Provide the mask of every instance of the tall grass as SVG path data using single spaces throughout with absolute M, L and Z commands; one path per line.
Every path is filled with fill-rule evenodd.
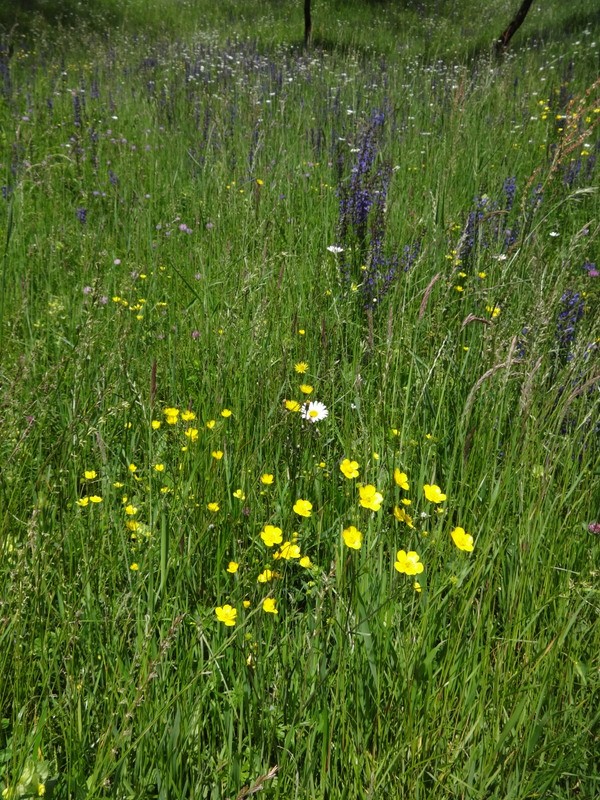
M 541 10 L 504 62 L 491 62 L 484 51 L 511 8 L 499 1 L 491 15 L 468 16 L 468 4 L 314 5 L 316 48 L 301 51 L 300 10 L 286 5 L 151 5 L 150 19 L 166 10 L 164 33 L 65 31 L 59 47 L 42 24 L 25 49 L 16 38 L 0 72 L 2 251 L 0 293 L 0 581 L 0 776 L 6 797 L 243 798 L 260 789 L 265 798 L 595 798 L 598 794 L 598 452 L 598 142 L 597 27 L 590 2 Z M 401 572 L 402 552 L 417 554 L 424 571 Z M 325 419 L 305 419 L 309 400 L 325 404 Z M 416 34 L 405 48 L 389 17 Z M 383 495 L 381 502 L 359 502 L 366 485 Z M 281 529 L 281 541 L 267 547 L 266 525 Z M 344 458 L 358 462 L 357 478 L 339 469 Z M 298 513 L 298 499 L 313 504 L 308 517 Z M 360 542 L 342 534 L 352 525 L 362 534 Z M 441 490 L 433 501 L 424 486 Z

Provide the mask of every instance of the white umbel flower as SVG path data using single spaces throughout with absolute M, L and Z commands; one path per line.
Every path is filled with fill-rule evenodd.
M 304 404 L 301 414 L 302 417 L 312 423 L 318 422 L 324 419 L 328 416 L 328 410 L 323 403 L 316 401 L 311 401 Z

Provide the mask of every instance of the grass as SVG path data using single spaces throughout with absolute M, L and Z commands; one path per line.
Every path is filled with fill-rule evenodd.
M 91 23 L 57 32 L 40 19 L 7 35 L 11 46 L 0 66 L 1 277 L 0 286 L 0 777 L 6 797 L 243 798 L 260 787 L 264 798 L 594 798 L 598 796 L 598 588 L 598 231 L 598 25 L 591 2 L 533 10 L 504 62 L 490 61 L 487 47 L 510 17 L 511 2 L 473 13 L 468 4 L 314 4 L 315 48 L 302 52 L 301 8 L 265 4 L 151 3 L 142 32 L 140 4 L 124 3 L 125 16 L 98 34 Z M 313 425 L 284 401 L 322 401 L 329 415 Z M 425 569 L 413 575 L 397 571 L 398 551 L 416 552 Z M 373 486 L 383 497 L 379 509 L 360 506 L 359 484 Z M 268 524 L 281 529 L 281 542 L 268 548 L 259 535 Z M 451 534 L 460 528 L 473 537 L 473 551 L 458 549 Z M 363 534 L 359 549 L 347 546 L 342 532 L 352 525 Z M 339 468 L 344 458 L 358 461 L 359 477 L 347 478 Z M 215 610 L 234 607 L 235 625 L 220 623 Z M 438 485 L 446 500 L 428 501 L 423 486 Z M 313 504 L 310 517 L 293 511 L 300 498 Z

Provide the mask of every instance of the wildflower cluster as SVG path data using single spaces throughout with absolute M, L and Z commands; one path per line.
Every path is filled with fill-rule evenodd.
M 378 158 L 385 124 L 385 112 L 376 109 L 371 115 L 360 134 L 355 160 L 348 178 L 340 183 L 339 194 L 338 244 L 327 249 L 339 255 L 339 265 L 343 279 L 353 292 L 360 290 L 364 308 L 372 310 L 388 291 L 399 270 L 408 271 L 416 259 L 420 248 L 419 244 L 405 246 L 402 258 L 397 255 L 386 255 L 385 241 L 386 231 L 386 202 L 392 175 L 391 164 Z
M 305 496 L 290 499 L 287 509 L 279 505 L 270 514 L 271 518 L 282 519 L 281 523 L 274 521 L 266 522 L 253 536 L 253 543 L 247 552 L 231 557 L 223 567 L 232 579 L 231 596 L 225 603 L 214 607 L 215 619 L 228 627 L 233 627 L 241 618 L 245 609 L 257 604 L 254 587 L 270 587 L 271 591 L 257 601 L 265 613 L 278 614 L 276 590 L 278 583 L 285 577 L 288 586 L 296 569 L 316 570 L 310 555 L 300 543 L 305 540 L 310 543 L 313 517 L 322 518 L 324 509 L 316 507 L 314 500 Z M 385 490 L 375 483 L 362 478 L 365 471 L 356 457 L 344 456 L 338 460 L 337 478 L 341 491 L 354 499 L 353 505 L 346 513 L 340 527 L 342 545 L 350 551 L 360 551 L 367 544 L 367 552 L 371 547 L 369 532 L 373 515 L 381 515 L 385 500 Z M 396 466 L 393 471 L 393 482 L 400 495 L 393 507 L 392 518 L 404 526 L 403 531 L 418 535 L 417 527 L 409 511 L 413 501 L 409 496 L 410 484 L 408 473 Z M 396 571 L 411 576 L 420 575 L 426 569 L 416 549 L 408 548 L 398 549 L 393 565 Z M 324 404 L 313 401 L 302 404 L 298 401 L 285 400 L 284 407 L 288 412 L 302 411 L 301 417 L 309 422 L 322 422 L 328 419 L 328 410 Z M 425 483 L 422 488 L 422 496 L 425 502 L 434 506 L 441 516 L 447 496 L 438 485 Z M 473 537 L 460 527 L 450 532 L 450 539 L 458 549 L 470 552 L 474 549 Z M 261 485 L 267 487 L 275 482 L 274 473 L 264 472 L 259 479 Z M 289 534 L 284 533 L 286 518 L 304 526 Z M 305 375 L 310 368 L 307 362 L 297 362 L 294 367 L 295 373 Z M 312 384 L 304 383 L 299 388 L 300 394 L 309 395 L 315 390 Z M 233 494 L 243 500 L 245 496 L 240 488 Z M 373 465 L 379 461 L 379 454 L 372 453 Z M 257 547 L 261 566 L 255 567 Z M 178 418 L 173 409 L 168 409 L 168 416 Z M 271 559 L 266 564 L 264 557 L 265 549 Z M 421 585 L 416 582 L 414 589 L 421 592 Z M 421 518 L 429 518 L 428 512 L 422 512 Z M 319 462 L 319 468 L 325 468 L 325 462 Z M 311 420 L 312 409 L 316 412 Z
M 139 573 L 145 546 L 153 539 L 151 497 L 164 498 L 176 492 L 175 473 L 184 470 L 184 463 L 181 459 L 192 449 L 199 447 L 204 436 L 208 447 L 215 437 L 223 435 L 226 422 L 234 413 L 228 408 L 221 409 L 215 419 L 207 419 L 202 425 L 193 410 L 167 406 L 150 423 L 154 451 L 165 455 L 169 450 L 177 454 L 177 462 L 170 467 L 161 460 L 155 460 L 142 469 L 132 460 L 122 467 L 116 479 L 100 474 L 96 469 L 84 468 L 80 482 L 80 496 L 75 499 L 75 505 L 81 509 L 89 509 L 103 505 L 107 494 L 111 507 L 120 502 L 122 526 L 129 539 L 132 558 L 129 568 L 131 572 Z M 221 509 L 221 501 L 211 498 L 204 498 L 204 505 L 209 514 L 216 515 Z M 210 456 L 217 462 L 223 458 L 224 450 L 213 449 Z M 189 494 L 186 499 L 197 508 L 200 504 L 195 494 Z M 131 429 L 131 422 L 125 424 L 125 430 Z
M 394 568 L 399 572 L 411 576 L 421 574 L 425 568 L 417 551 L 400 549 L 397 553 Z M 384 499 L 383 494 L 372 484 L 359 484 L 359 505 L 376 513 L 380 510 Z M 393 506 L 393 515 L 396 521 L 405 524 L 410 530 L 415 530 L 413 519 L 405 509 L 413 503 L 409 497 L 402 497 L 399 504 Z M 352 550 L 360 550 L 364 540 L 363 533 L 352 524 L 342 530 L 343 543 Z M 470 552 L 474 549 L 474 538 L 462 528 L 458 527 L 451 531 L 451 539 L 459 550 Z M 436 484 L 424 484 L 423 493 L 426 500 L 438 507 L 446 501 L 447 497 Z M 340 464 L 340 470 L 346 478 L 351 479 L 358 477 L 359 471 L 359 463 L 346 458 Z M 407 474 L 396 467 L 394 473 L 394 482 L 403 491 L 409 492 L 410 486 Z M 421 584 L 415 582 L 414 589 L 421 592 Z
M 453 265 L 466 272 L 465 277 L 469 274 L 470 269 L 481 272 L 477 266 L 487 252 L 497 260 L 503 260 L 519 237 L 519 224 L 515 219 L 512 223 L 510 213 L 513 208 L 517 189 L 516 177 L 508 176 L 502 187 L 504 202 L 495 202 L 486 193 L 474 198 L 474 206 L 467 216 L 466 222 L 462 228 L 460 237 L 453 251 Z

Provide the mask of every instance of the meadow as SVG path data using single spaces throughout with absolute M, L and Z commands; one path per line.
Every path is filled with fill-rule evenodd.
M 0 790 L 3 798 L 270 799 L 591 800 L 600 796 L 600 390 L 599 15 L 592 0 L 535 6 L 502 60 L 492 57 L 490 45 L 509 20 L 516 2 L 314 2 L 314 45 L 305 51 L 299 1 L 97 3 L 85 18 L 79 4 L 59 27 L 32 15 L 0 36 Z

